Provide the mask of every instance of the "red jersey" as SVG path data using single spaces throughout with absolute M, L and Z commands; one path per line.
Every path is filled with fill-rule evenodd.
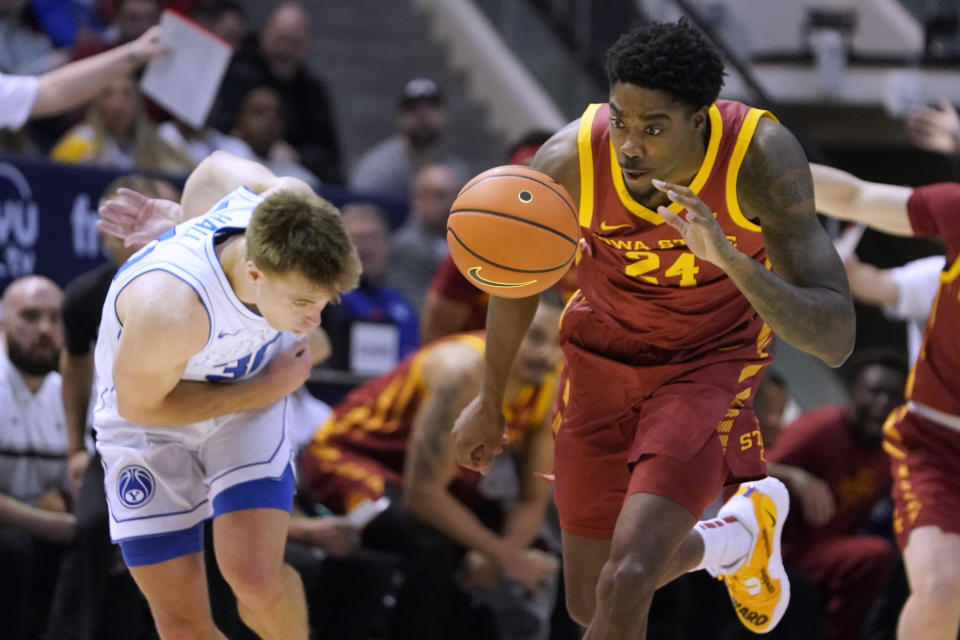
M 940 278 L 940 286 L 929 317 L 920 353 L 908 379 L 906 391 L 906 399 L 955 416 L 960 416 L 960 340 L 957 335 L 960 321 L 960 220 L 957 216 L 960 209 L 960 184 L 948 183 L 925 186 L 914 190 L 907 205 L 910 221 L 916 236 L 939 236 L 946 245 L 946 267 Z
M 872 508 L 882 497 L 889 495 L 892 483 L 889 459 L 879 442 L 873 445 L 866 445 L 857 440 L 849 409 L 841 406 L 828 406 L 805 413 L 784 430 L 774 446 L 767 453 L 768 460 L 802 468 L 827 483 L 834 497 L 836 510 L 831 520 L 821 527 L 812 527 L 799 513 L 790 517 L 784 532 L 784 555 L 789 556 L 821 541 L 823 537 L 855 535 L 867 519 Z
M 677 351 L 697 350 L 708 345 L 754 342 L 763 324 L 749 302 L 719 267 L 695 257 L 686 247 L 682 236 L 657 213 L 634 200 L 628 192 L 609 137 L 609 104 L 593 104 L 583 114 L 579 132 L 581 256 L 576 271 L 584 302 L 608 324 L 622 329 L 633 343 L 664 350 Z M 737 198 L 737 178 L 741 164 L 760 118 L 773 117 L 769 112 L 720 99 L 709 108 L 710 133 L 704 160 L 689 187 L 713 210 L 726 235 L 737 248 L 762 264 L 766 258 L 760 227 L 744 217 Z M 602 345 L 581 344 L 591 350 L 605 352 Z M 673 203 L 669 208 L 677 213 L 683 208 Z
M 432 350 L 451 341 L 459 341 L 482 353 L 485 345 L 482 333 L 456 335 L 434 342 L 411 355 L 392 371 L 368 382 L 355 389 L 334 409 L 332 414 L 318 430 L 307 450 L 307 455 L 326 459 L 344 452 L 372 460 L 392 476 L 382 479 L 401 483 L 407 447 L 414 419 L 424 398 L 423 361 Z M 505 399 L 503 409 L 507 424 L 507 435 L 511 443 L 517 441 L 524 432 L 541 424 L 547 419 L 554 399 L 558 375 L 555 371 L 538 386 L 525 385 L 514 397 Z M 451 490 L 467 502 L 472 489 L 481 475 L 461 468 L 461 475 Z

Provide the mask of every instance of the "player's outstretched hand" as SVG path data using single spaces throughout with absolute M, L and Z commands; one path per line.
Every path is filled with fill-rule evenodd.
M 119 188 L 116 197 L 105 202 L 98 208 L 101 218 L 97 223 L 98 228 L 105 233 L 123 239 L 126 247 L 139 247 L 151 241 L 180 222 L 182 213 L 179 204 L 169 200 L 148 198 L 137 192 L 126 188 Z
M 279 400 L 296 390 L 306 382 L 310 375 L 312 364 L 312 354 L 308 336 L 303 336 L 295 341 L 291 346 L 277 354 L 265 367 L 262 375 L 266 388 L 268 404 Z
M 502 451 L 505 434 L 505 420 L 499 407 L 493 405 L 482 396 L 478 396 L 467 405 L 456 420 L 452 433 L 458 462 L 462 466 L 485 474 L 492 464 L 494 456 Z
M 723 265 L 735 249 L 726 236 L 710 208 L 695 194 L 687 187 L 665 182 L 660 180 L 652 180 L 654 187 L 665 193 L 672 201 L 685 207 L 686 211 L 677 216 L 665 206 L 658 207 L 658 212 L 669 225 L 680 232 L 691 252 L 698 257 L 723 268 Z

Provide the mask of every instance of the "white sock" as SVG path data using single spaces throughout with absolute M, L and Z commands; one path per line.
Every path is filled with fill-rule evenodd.
M 748 529 L 733 516 L 727 516 L 722 518 L 700 521 L 692 529 L 702 538 L 704 546 L 704 554 L 699 564 L 689 571 L 694 571 L 710 567 L 726 567 L 734 565 L 745 557 L 751 551 L 753 544 L 753 536 Z

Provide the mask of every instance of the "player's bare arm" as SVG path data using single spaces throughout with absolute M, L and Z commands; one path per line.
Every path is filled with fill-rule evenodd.
M 843 266 L 830 239 L 816 218 L 812 184 L 807 161 L 800 145 L 786 129 L 772 120 L 761 119 L 738 178 L 738 196 L 744 216 L 760 223 L 772 271 L 740 251 L 729 242 L 707 206 L 687 188 L 661 183 L 657 186 L 688 210 L 681 216 L 674 215 L 664 207 L 657 209 L 667 222 L 679 230 L 695 255 L 721 267 L 777 335 L 792 345 L 816 356 L 832 367 L 842 365 L 853 348 L 855 327 L 853 307 Z
M 456 421 L 453 433 L 459 464 L 486 474 L 495 455 L 502 451 L 501 442 L 505 428 L 501 408 L 507 380 L 519 346 L 532 320 L 539 302 L 539 296 L 514 299 L 491 296 L 487 310 L 485 366 L 480 394 L 469 404 Z M 530 166 L 549 175 L 566 188 L 575 203 L 579 197 L 579 161 L 577 151 L 577 135 L 579 124 L 579 120 L 567 125 L 540 147 Z
M 516 547 L 527 548 L 536 538 L 546 513 L 547 504 L 551 494 L 551 484 L 537 474 L 549 474 L 553 468 L 553 434 L 549 418 L 526 434 L 523 440 L 518 471 L 520 478 L 520 496 L 506 517 L 503 536 Z
M 99 209 L 101 217 L 97 227 L 104 232 L 123 239 L 128 247 L 146 244 L 183 221 L 205 214 L 226 194 L 242 186 L 262 195 L 275 189 L 285 189 L 306 195 L 315 195 L 312 189 L 302 180 L 288 177 L 278 177 L 261 164 L 221 151 L 216 151 L 201 162 L 188 178 L 180 204 L 164 199 L 152 199 L 125 188 L 118 189 L 118 197 L 103 204 Z
M 468 549 L 478 551 L 494 562 L 503 573 L 533 589 L 553 568 L 538 557 L 525 555 L 524 548 L 515 545 L 488 528 L 465 506 L 447 490 L 458 473 L 455 451 L 450 436 L 450 428 L 457 415 L 479 389 L 482 356 L 473 349 L 462 344 L 448 344 L 433 350 L 421 365 L 427 393 L 413 424 L 407 460 L 404 470 L 404 505 L 412 515 Z
M 136 424 L 171 426 L 197 422 L 230 413 L 267 407 L 299 387 L 309 375 L 310 355 L 307 342 L 300 342 L 274 358 L 263 373 L 249 380 L 231 384 L 218 384 L 180 380 L 189 359 L 203 348 L 208 339 L 209 319 L 206 310 L 189 285 L 167 273 L 156 271 L 137 277 L 117 298 L 117 314 L 123 326 L 114 363 L 113 377 L 116 385 L 118 412 L 124 419 Z
M 312 189 L 304 181 L 294 178 L 278 177 L 261 164 L 223 151 L 216 151 L 200 163 L 189 176 L 185 184 L 181 201 L 182 221 L 204 214 L 220 200 L 224 195 L 244 186 L 259 194 L 263 195 L 274 189 L 284 189 L 305 195 L 315 195 Z
M 876 183 L 862 180 L 844 171 L 811 162 L 810 167 L 814 183 L 816 209 L 823 214 L 846 220 L 861 222 L 873 228 L 893 235 L 914 236 L 907 212 L 907 203 L 912 192 L 909 187 Z

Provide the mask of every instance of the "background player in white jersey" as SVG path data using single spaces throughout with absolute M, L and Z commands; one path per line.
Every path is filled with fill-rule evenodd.
M 119 270 L 107 296 L 96 349 L 98 400 L 94 423 L 106 471 L 105 484 L 111 516 L 111 536 L 119 543 L 132 574 L 147 598 L 161 637 L 222 638 L 211 617 L 202 554 L 202 522 L 212 516 L 217 564 L 236 595 L 242 619 L 263 638 L 307 638 L 306 606 L 300 579 L 282 559 L 294 489 L 285 397 L 306 381 L 312 363 L 310 343 L 325 303 L 356 286 L 361 266 L 336 209 L 299 180 L 276 177 L 262 166 L 219 151 L 200 164 L 187 180 L 180 208 L 183 222 L 140 250 Z

